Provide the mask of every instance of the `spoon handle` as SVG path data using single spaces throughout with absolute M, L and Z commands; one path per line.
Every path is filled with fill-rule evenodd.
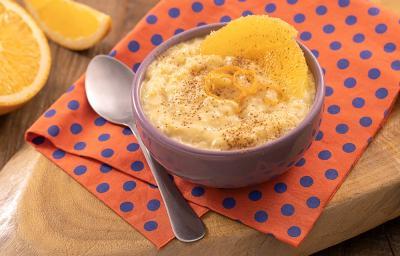
M 157 184 L 166 208 L 169 219 L 174 233 L 177 239 L 184 242 L 194 242 L 204 237 L 205 233 L 205 228 L 203 223 L 183 197 L 164 167 L 157 162 L 152 156 L 144 144 L 138 133 L 135 125 L 130 123 L 129 127 L 136 136 L 139 145 L 143 153 Z

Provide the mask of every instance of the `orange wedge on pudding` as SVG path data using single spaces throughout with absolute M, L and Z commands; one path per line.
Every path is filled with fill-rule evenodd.
M 308 85 L 307 80 L 308 67 L 302 51 L 295 38 L 297 34 L 297 30 L 289 24 L 278 18 L 273 18 L 266 15 L 253 15 L 239 18 L 230 22 L 225 26 L 207 36 L 201 45 L 201 53 L 207 55 L 234 56 L 254 60 L 264 67 L 265 73 L 273 82 L 273 87 L 282 93 L 283 96 L 290 97 L 302 97 L 307 89 Z

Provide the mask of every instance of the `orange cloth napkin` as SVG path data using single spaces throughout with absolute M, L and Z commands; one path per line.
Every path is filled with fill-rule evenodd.
M 136 70 L 145 56 L 155 47 L 171 36 L 184 30 L 207 23 L 224 22 L 242 15 L 265 14 L 278 17 L 294 25 L 299 31 L 299 37 L 315 54 L 324 69 L 327 87 L 325 109 L 321 127 L 314 142 L 301 160 L 295 163 L 289 172 L 262 185 L 239 189 L 215 189 L 194 185 L 175 177 L 176 184 L 200 216 L 210 209 L 265 233 L 272 233 L 277 239 L 296 246 L 304 239 L 330 199 L 343 181 L 387 116 L 399 92 L 400 70 L 400 54 L 399 19 L 382 9 L 362 0 L 316 1 L 292 0 L 256 1 L 220 0 L 203 0 L 189 1 L 171 0 L 161 2 L 109 53 Z M 84 81 L 80 79 L 27 131 L 26 139 L 36 148 L 102 201 L 158 247 L 162 246 L 174 238 L 161 197 L 134 137 L 128 129 L 108 123 L 93 112 L 85 98 Z

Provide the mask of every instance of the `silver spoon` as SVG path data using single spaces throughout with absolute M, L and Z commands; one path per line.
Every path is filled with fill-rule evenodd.
M 205 228 L 200 218 L 194 212 L 168 175 L 166 171 L 151 155 L 143 143 L 137 131 L 134 121 L 134 117 L 132 112 L 131 89 L 134 73 L 125 65 L 114 58 L 104 55 L 98 55 L 89 63 L 86 74 L 85 83 L 86 93 L 89 103 L 95 112 L 110 122 L 123 125 L 128 126 L 136 137 L 142 151 L 151 170 L 162 196 L 169 218 L 174 233 L 178 240 L 185 242 L 192 242 L 201 239 L 205 234 Z

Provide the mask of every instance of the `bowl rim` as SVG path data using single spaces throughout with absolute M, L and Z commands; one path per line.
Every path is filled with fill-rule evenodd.
M 315 79 L 316 89 L 314 100 L 310 110 L 302 121 L 295 127 L 282 136 L 253 147 L 231 150 L 221 150 L 197 148 L 188 144 L 185 144 L 167 136 L 163 132 L 156 128 L 146 116 L 142 108 L 140 95 L 141 91 L 141 85 L 148 67 L 159 55 L 163 53 L 171 47 L 185 41 L 208 34 L 212 31 L 217 30 L 226 25 L 226 23 L 215 23 L 189 29 L 174 36 L 165 41 L 150 52 L 145 58 L 141 64 L 134 77 L 131 94 L 132 104 L 133 110 L 136 115 L 135 120 L 135 126 L 139 122 L 142 129 L 147 130 L 149 136 L 156 140 L 163 145 L 167 147 L 172 148 L 177 151 L 182 151 L 197 155 L 220 156 L 228 156 L 248 154 L 260 152 L 297 136 L 322 110 L 324 100 L 325 90 L 323 71 L 316 58 L 306 46 L 297 40 L 297 42 L 305 55 L 307 63 Z

